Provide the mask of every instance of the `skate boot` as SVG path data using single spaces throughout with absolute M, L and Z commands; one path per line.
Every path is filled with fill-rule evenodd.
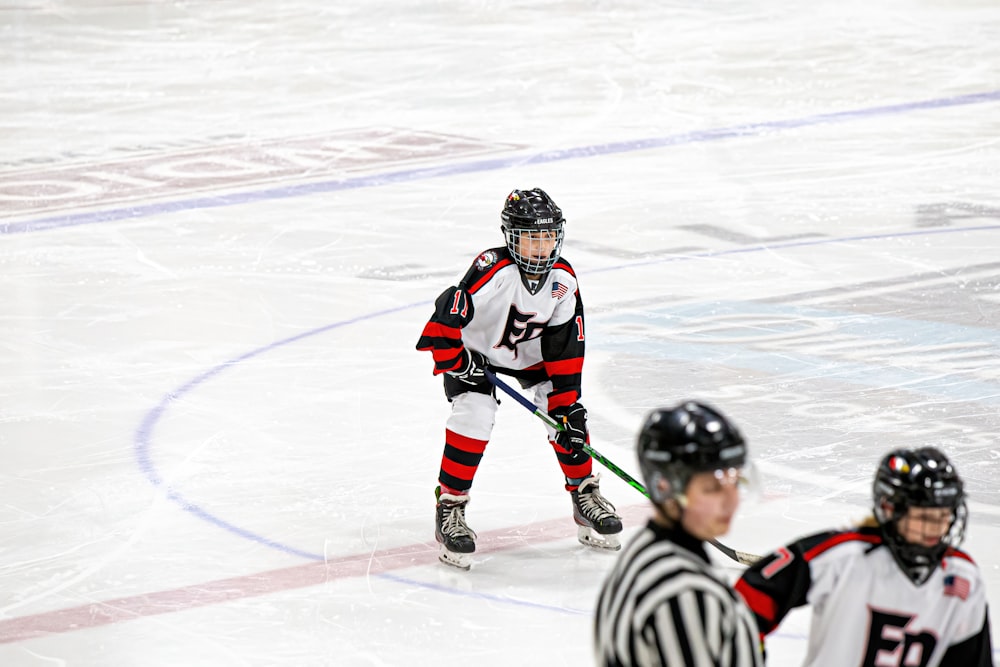
M 578 540 L 584 545 L 597 548 L 618 551 L 621 547 L 618 534 L 622 532 L 622 522 L 611 503 L 601 495 L 599 488 L 600 474 L 585 478 L 576 490 L 571 492 L 574 511 L 574 519 L 578 526 Z
M 465 519 L 465 509 L 469 501 L 469 496 L 442 493 L 440 487 L 436 487 L 435 494 L 437 498 L 436 513 L 436 539 L 440 544 L 439 560 L 444 563 L 465 570 L 471 568 L 471 555 L 475 550 L 476 533 L 467 526 Z

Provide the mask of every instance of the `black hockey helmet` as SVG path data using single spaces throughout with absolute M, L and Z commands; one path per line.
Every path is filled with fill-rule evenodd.
M 742 468 L 747 462 L 747 445 L 740 431 L 729 419 L 712 407 L 696 401 L 685 401 L 674 407 L 654 410 L 647 415 L 637 439 L 637 451 L 639 463 L 651 499 L 658 504 L 683 495 L 692 475 L 699 472 L 722 471 Z
M 508 195 L 501 213 L 501 229 L 504 234 L 507 248 L 523 273 L 531 275 L 542 275 L 547 274 L 560 256 L 564 233 L 565 220 L 561 210 L 547 193 L 538 188 L 523 190 L 514 190 Z M 554 248 L 548 257 L 540 259 L 522 255 L 519 250 L 519 243 L 522 232 L 556 231 L 556 240 Z
M 903 571 L 918 585 L 924 583 L 939 564 L 948 548 L 958 548 L 964 538 L 968 514 L 963 483 L 953 465 L 939 449 L 932 447 L 914 449 L 897 449 L 884 456 L 879 465 L 873 485 L 874 514 L 882 530 L 884 539 Z M 912 543 L 904 539 L 899 531 L 898 523 L 911 507 L 945 508 L 951 510 L 951 522 L 947 532 L 938 544 L 931 546 Z

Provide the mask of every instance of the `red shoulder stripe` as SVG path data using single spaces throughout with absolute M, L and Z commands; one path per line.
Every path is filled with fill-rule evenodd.
M 494 276 L 497 271 L 513 263 L 511 259 L 505 258 L 501 260 L 472 285 L 467 290 L 470 294 L 474 294 Z
M 845 542 L 858 541 L 865 542 L 871 544 L 878 544 L 882 541 L 880 535 L 867 534 L 854 531 L 849 531 L 836 534 L 805 552 L 803 556 L 806 561 L 811 560 L 828 550 Z
M 958 549 L 952 548 L 948 548 L 945 553 L 944 558 L 952 557 L 962 559 L 974 564 L 975 562 L 970 555 Z
M 569 273 L 575 277 L 575 272 L 569 264 L 564 261 L 560 259 L 553 265 L 553 269 L 561 269 Z

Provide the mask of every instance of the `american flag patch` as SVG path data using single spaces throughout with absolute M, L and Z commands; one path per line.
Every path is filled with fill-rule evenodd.
M 965 601 L 970 593 L 970 581 L 956 575 L 947 575 L 944 579 L 944 594 L 950 596 L 956 596 Z
M 553 281 L 551 294 L 552 298 L 559 299 L 566 295 L 568 291 L 568 287 L 564 284 L 557 281 Z

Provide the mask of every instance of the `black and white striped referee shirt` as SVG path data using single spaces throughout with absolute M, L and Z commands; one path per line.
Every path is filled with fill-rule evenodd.
M 630 542 L 602 587 L 596 614 L 594 644 L 597 665 L 609 667 L 761 667 L 763 663 L 756 620 L 739 595 L 711 565 L 702 542 L 679 528 L 668 529 L 651 522 Z

